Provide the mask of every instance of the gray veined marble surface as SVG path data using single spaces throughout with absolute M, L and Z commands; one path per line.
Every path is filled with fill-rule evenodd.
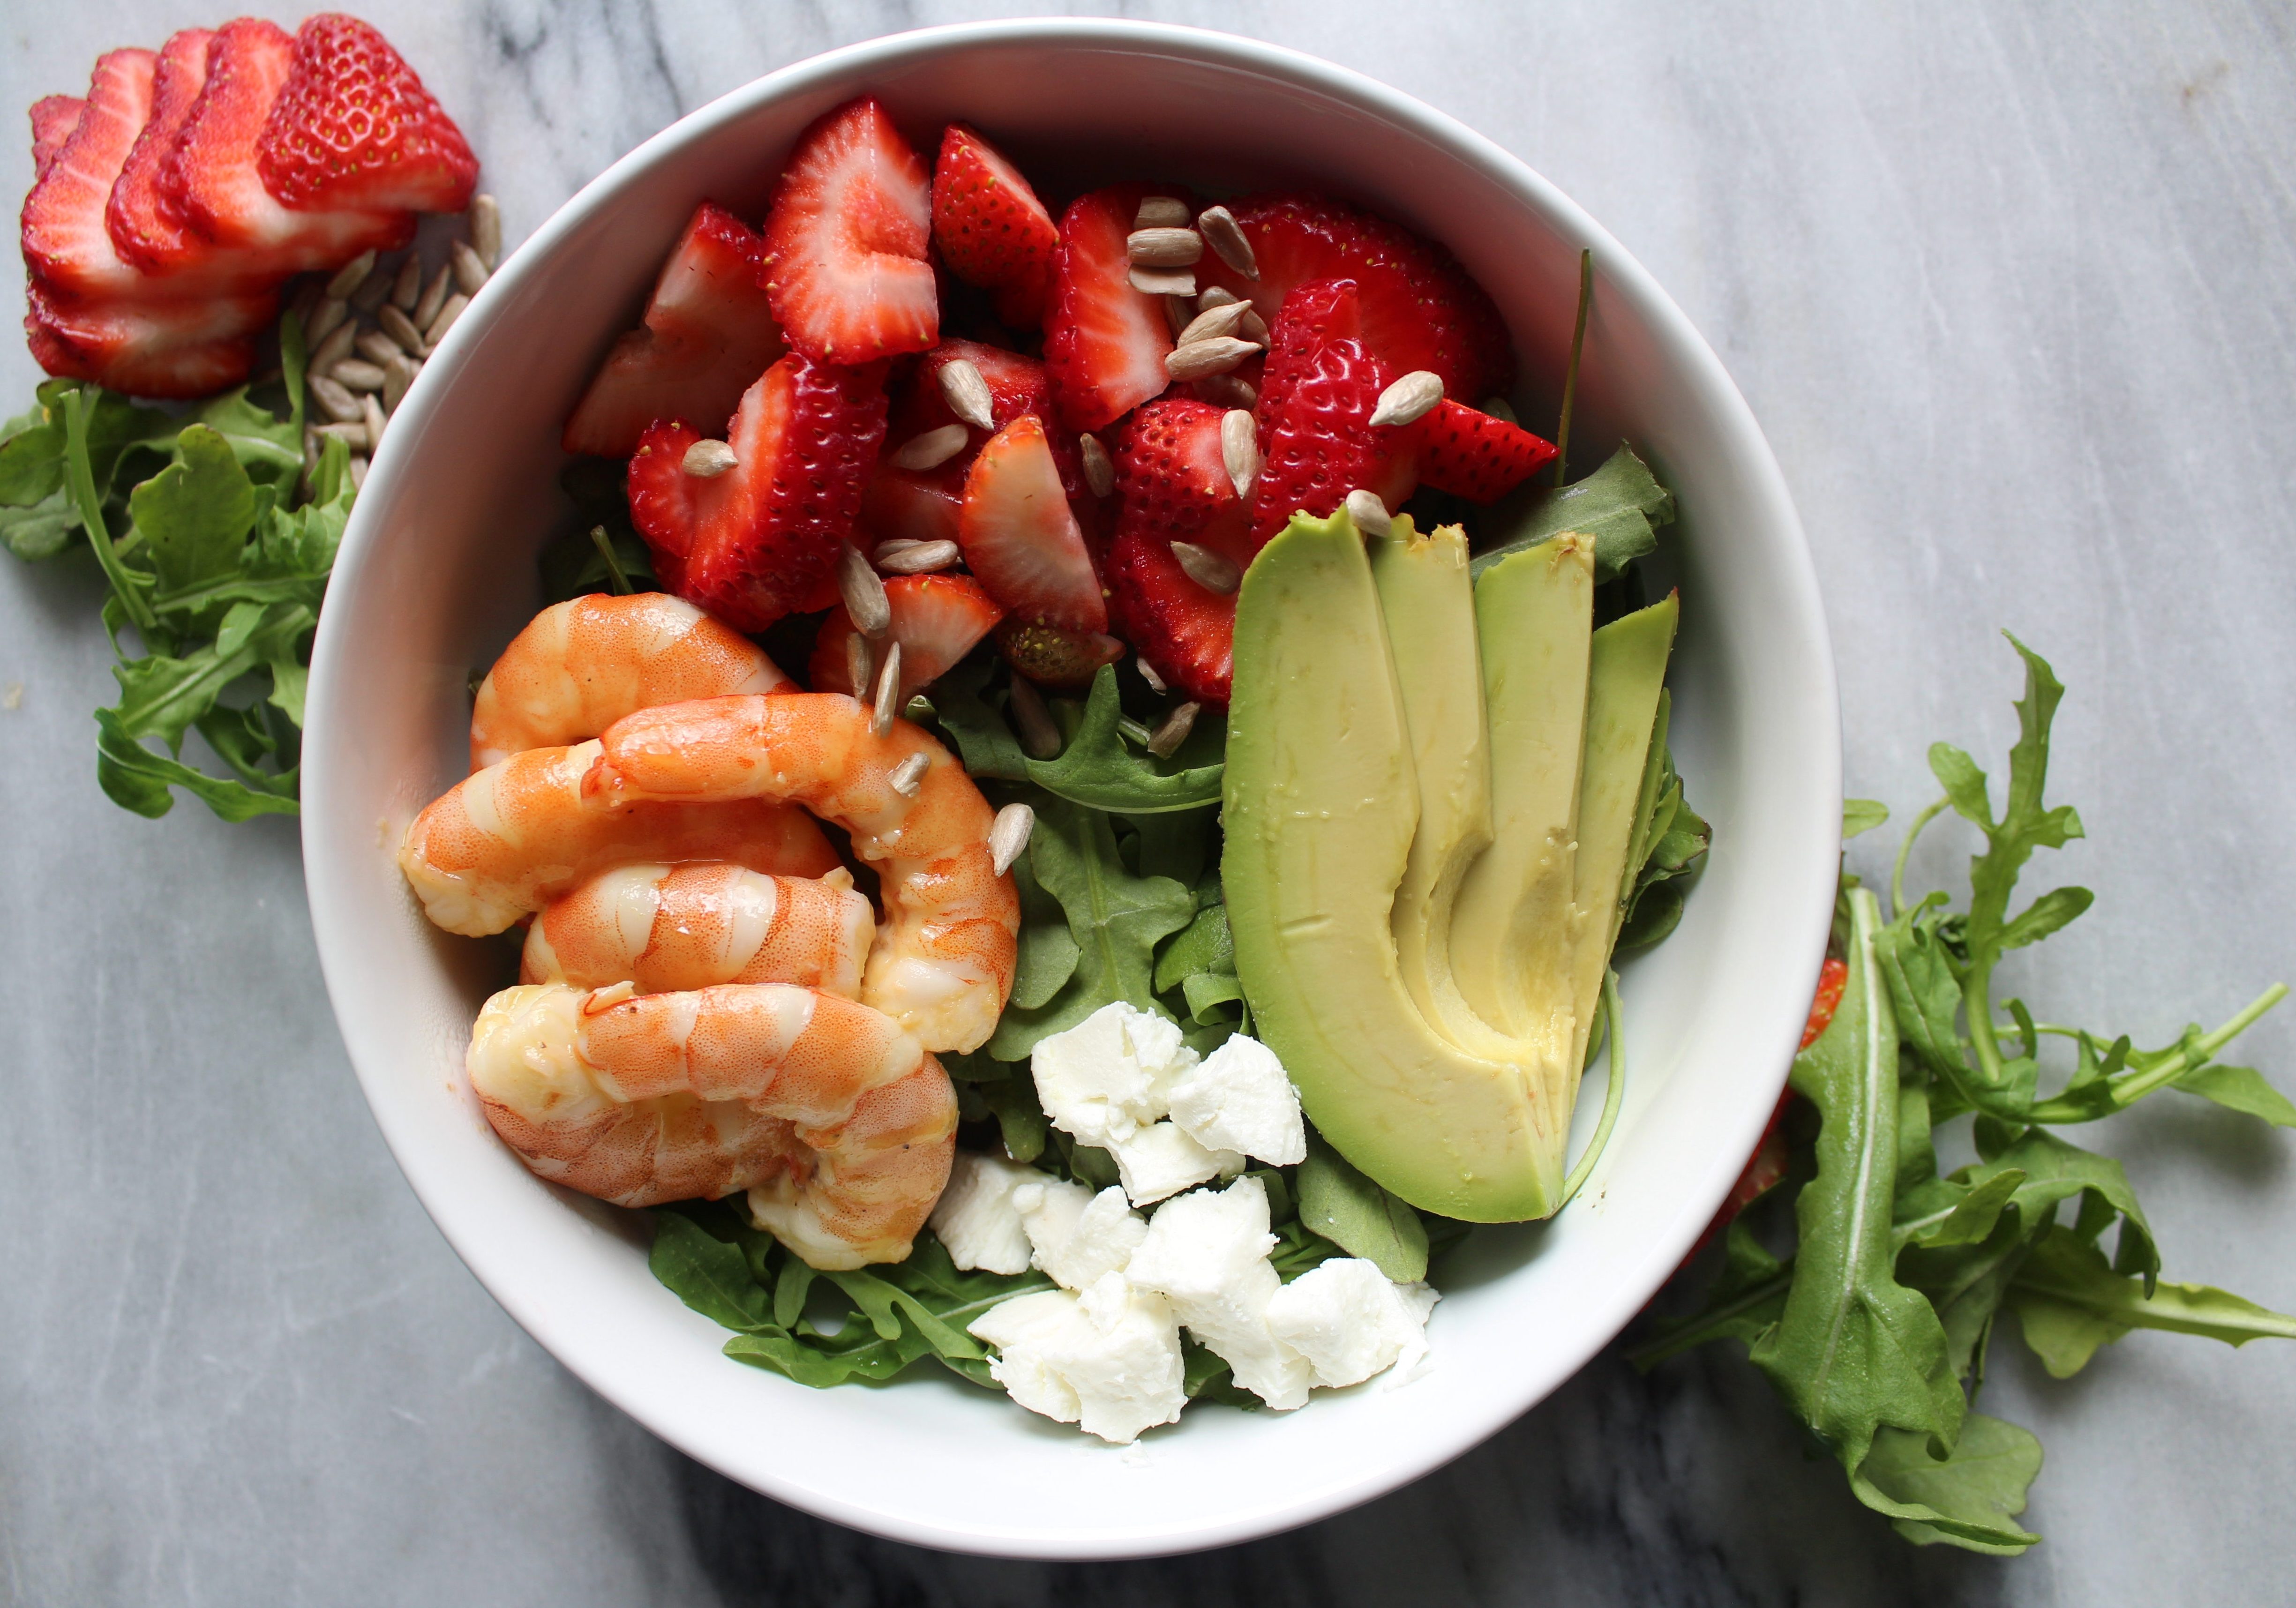
M 1906 1548 L 1813 1461 L 1752 1373 L 1719 1354 L 1640 1378 L 1611 1355 L 1456 1465 L 1358 1512 L 1287 1537 L 1194 1558 L 1105 1567 L 955 1559 L 855 1536 L 752 1496 L 672 1453 L 565 1374 L 496 1309 L 431 1229 L 381 1144 L 351 1079 L 315 968 L 291 823 L 222 826 L 193 805 L 154 825 L 111 808 L 94 786 L 89 710 L 111 693 L 92 566 L 0 567 L 0 1593 L 22 1604 L 272 1603 L 686 1604 L 2276 1603 L 2296 1591 L 2296 1349 L 2135 1336 L 2061 1384 L 2004 1346 L 1988 1406 L 2038 1431 L 2050 1456 L 2028 1519 L 2048 1542 L 2018 1562 Z M 1425 97 L 1513 149 L 1583 202 L 1658 275 L 1721 352 L 1771 437 L 1808 524 L 1841 656 L 1849 791 L 1917 808 L 1932 738 L 1998 755 L 2012 734 L 2009 626 L 2053 658 L 2068 685 L 2054 779 L 2091 833 L 2048 871 L 2095 888 L 2099 907 L 2013 979 L 2056 1015 L 2163 1038 L 2296 971 L 2296 882 L 2285 807 L 2295 776 L 2296 79 L 2288 11 L 2274 4 L 1430 5 L 1149 2 L 1125 13 L 1221 27 L 1318 52 Z M 994 11 L 955 4 L 376 0 L 368 6 L 472 136 L 516 237 L 642 136 L 749 78 L 835 44 Z M 2171 1272 L 2296 1309 L 2296 1185 L 2289 1142 L 2196 1103 L 2161 1101 L 2102 1135 L 2142 1188 Z M 98 51 L 219 18 L 186 0 L 10 8 L 0 106 L 78 88 Z M 2243 1055 L 2296 1088 L 2296 1011 L 2258 1029 Z M 12 341 L 0 354 L 0 395 L 21 398 L 35 370 Z M 12 139 L 0 175 L 20 195 L 29 160 Z

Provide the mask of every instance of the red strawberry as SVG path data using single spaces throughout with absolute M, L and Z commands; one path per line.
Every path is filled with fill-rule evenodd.
M 80 98 L 53 94 L 36 102 L 30 109 L 36 179 L 44 175 L 76 127 L 86 103 Z
M 1034 415 L 1022 415 L 986 444 L 967 473 L 957 536 L 967 566 L 996 598 L 1024 623 L 1097 634 L 1108 623 L 1100 584 L 1059 476 L 1041 423 Z
M 235 252 L 218 248 L 191 231 L 162 203 L 161 177 L 206 81 L 213 34 L 205 29 L 186 29 L 170 37 L 160 53 L 153 79 L 151 113 L 111 188 L 104 216 L 108 233 L 119 257 L 159 282 L 150 289 L 171 296 L 242 293 L 275 285 L 283 277 L 260 253 Z
M 1064 631 L 1050 626 L 1021 623 L 1008 619 L 996 629 L 997 649 L 1015 670 L 1037 685 L 1069 688 L 1088 685 L 1100 668 L 1121 660 L 1127 649 L 1122 640 L 1102 633 Z
M 398 53 L 371 24 L 341 13 L 322 13 L 306 19 L 294 38 L 291 70 L 261 130 L 256 163 L 263 184 L 280 202 L 296 210 L 377 209 L 459 213 L 471 203 L 479 166 L 459 130 Z
M 1254 550 L 1248 526 L 1249 509 L 1226 471 L 1220 439 L 1223 409 L 1188 398 L 1166 398 L 1138 409 L 1115 442 L 1113 458 L 1118 478 L 1119 524 L 1105 564 L 1118 627 L 1166 680 L 1197 699 L 1225 704 L 1229 693 L 1234 597 L 1209 591 L 1189 577 L 1170 551 L 1174 540 L 1190 541 L 1246 564 Z
M 1393 452 L 1393 430 L 1374 431 L 1369 422 L 1386 379 L 1360 334 L 1358 288 L 1351 280 L 1304 284 L 1289 296 L 1271 332 L 1272 349 L 1257 410 L 1263 467 L 1254 489 L 1251 526 L 1254 552 L 1300 511 L 1321 517 L 1335 510 L 1351 490 L 1382 478 L 1382 461 Z
M 713 478 L 684 473 L 684 455 L 701 437 L 681 420 L 649 426 L 632 461 L 629 483 L 632 520 L 657 558 L 657 574 L 678 594 L 742 629 L 759 630 L 787 613 L 822 609 L 835 600 L 832 565 L 840 544 L 851 534 L 870 467 L 884 431 L 882 370 L 828 368 L 792 353 L 775 364 L 744 395 L 728 429 L 735 465 Z
M 1513 356 L 1505 326 L 1488 295 L 1444 249 L 1390 222 L 1344 202 L 1310 194 L 1269 194 L 1226 203 L 1254 249 L 1259 279 L 1247 281 L 1208 251 L 1198 267 L 1199 283 L 1220 285 L 1250 299 L 1272 327 L 1293 289 L 1316 280 L 1350 278 L 1361 288 L 1363 339 L 1391 376 L 1426 368 L 1442 375 L 1447 395 L 1477 399 L 1507 389 L 1513 379 Z
M 84 110 L 26 198 L 21 217 L 21 247 L 30 272 L 56 291 L 73 296 L 111 297 L 139 294 L 146 283 L 132 264 L 121 260 L 104 226 L 105 203 L 150 111 L 156 56 L 146 50 L 116 50 L 101 56 L 95 65 Z
M 932 234 L 948 269 L 968 283 L 998 291 L 999 315 L 1021 328 L 1040 324 L 1052 280 L 1058 234 L 1049 214 L 1021 173 L 973 129 L 954 122 L 946 130 L 934 172 L 932 190 Z
M 791 345 L 817 362 L 851 365 L 932 347 L 938 336 L 938 298 L 931 267 L 926 259 L 930 210 L 929 177 L 923 166 L 877 100 L 863 97 L 824 115 L 803 132 L 783 170 L 764 230 L 767 259 L 762 282 Z
M 906 471 L 881 457 L 872 470 L 862 504 L 861 522 L 873 543 L 901 538 L 922 541 L 956 540 L 964 483 L 963 472 L 944 466 L 929 472 Z
M 1177 193 L 1128 184 L 1089 193 L 1072 203 L 1062 219 L 1051 304 L 1046 319 L 1045 356 L 1062 422 L 1075 431 L 1099 431 L 1166 389 L 1168 381 L 1163 361 L 1174 345 L 1172 332 L 1159 299 L 1131 288 L 1128 238 L 1144 195 Z
M 415 217 L 405 209 L 288 209 L 266 187 L 258 160 L 268 118 L 289 78 L 295 54 L 294 40 L 268 21 L 242 17 L 222 25 L 209 43 L 206 80 L 159 179 L 160 207 L 207 244 L 247 252 L 280 275 L 338 267 L 368 249 L 394 249 L 411 241 Z M 186 246 L 193 260 L 206 248 Z
M 657 419 L 685 418 L 715 429 L 734 412 L 744 390 L 786 349 L 758 278 L 763 239 L 725 209 L 705 201 L 697 209 L 660 275 L 641 328 L 619 338 L 565 427 L 562 445 L 569 451 L 612 457 L 629 455 L 647 424 Z
M 1053 398 L 1046 366 L 1037 359 L 982 343 L 951 337 L 921 357 L 894 402 L 887 439 L 897 444 L 957 421 L 941 384 L 941 370 L 959 358 L 972 362 L 981 373 L 989 390 L 991 420 L 999 430 L 1025 415 L 1034 414 L 1042 423 L 1065 491 L 1074 504 L 1087 501 L 1076 435 L 1054 421 Z M 968 425 L 967 446 L 931 472 L 951 474 L 961 490 L 962 476 L 991 433 Z
M 1170 544 L 1142 530 L 1120 526 L 1107 558 L 1107 575 L 1120 629 L 1166 681 L 1196 700 L 1225 706 L 1231 687 L 1234 597 L 1210 592 L 1188 576 L 1172 553 Z
M 1557 449 L 1552 443 L 1513 424 L 1447 398 L 1407 430 L 1419 481 L 1482 505 L 1496 500 L 1553 459 Z
M 276 317 L 277 296 L 268 291 L 245 297 L 170 301 L 69 298 L 53 293 L 35 278 L 28 288 L 29 312 L 25 323 L 34 358 L 51 374 L 86 380 L 133 397 L 184 399 L 205 396 L 245 381 L 256 355 L 252 334 Z
M 960 660 L 1002 619 L 1003 611 L 976 580 L 965 576 L 932 574 L 890 578 L 884 583 L 892 617 L 889 637 L 902 649 L 901 700 L 923 689 Z M 808 679 L 814 692 L 855 693 L 849 680 L 848 640 L 857 633 L 841 606 L 825 619 L 808 665 Z

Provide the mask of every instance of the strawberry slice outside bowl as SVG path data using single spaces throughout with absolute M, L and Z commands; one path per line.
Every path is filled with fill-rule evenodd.
M 587 1384 L 677 1448 L 760 1492 L 845 1524 L 929 1547 L 1049 1559 L 1137 1557 L 1231 1544 L 1319 1519 L 1386 1492 L 1460 1455 L 1544 1399 L 1622 1329 L 1680 1260 L 1730 1188 L 1776 1100 L 1825 941 L 1839 849 L 1841 734 L 1830 644 L 1801 528 L 1771 451 L 1718 359 L 1665 292 L 1593 219 L 1517 159 L 1441 113 L 1362 76 L 1296 53 L 1225 35 L 1156 25 L 1073 20 L 963 25 L 882 38 L 783 69 L 680 120 L 590 183 L 507 260 L 447 336 L 396 415 L 350 522 L 319 628 L 308 697 L 303 829 L 309 899 L 324 972 L 353 1063 L 386 1141 L 442 1234 L 513 1318 Z M 1550 1222 L 1479 1230 L 1440 1269 L 1430 1371 L 1399 1391 L 1375 1380 L 1284 1415 L 1201 1407 L 1120 1452 L 922 1364 L 890 1385 L 815 1391 L 723 1357 L 726 1332 L 685 1308 L 648 1273 L 645 1219 L 541 1183 L 493 1136 L 463 1075 L 463 1053 L 499 957 L 425 923 L 392 857 L 409 819 L 464 769 L 470 669 L 486 665 L 539 602 L 535 555 L 565 517 L 554 491 L 562 425 L 615 338 L 634 324 L 664 255 L 703 198 L 759 217 L 783 154 L 813 118 L 860 93 L 878 94 L 917 140 L 957 119 L 980 128 L 1051 193 L 1148 174 L 1222 195 L 1278 184 L 1330 189 L 1445 242 L 1497 300 L 1521 361 L 1516 399 L 1535 426 L 1554 407 L 1571 334 L 1579 249 L 1591 246 L 1598 270 L 1572 441 L 1580 472 L 1630 439 L 1677 495 L 1682 513 L 1652 562 L 1684 595 L 1672 738 L 1682 772 L 1716 832 L 1711 860 L 1676 933 L 1623 972 L 1628 1083 L 1617 1133 L 1582 1194 Z M 1574 1155 L 1601 1104 L 1598 1074 L 1580 1101 Z

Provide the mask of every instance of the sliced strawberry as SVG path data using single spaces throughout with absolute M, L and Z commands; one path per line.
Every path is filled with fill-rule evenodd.
M 36 180 L 45 175 L 76 127 L 86 103 L 81 98 L 53 94 L 36 102 L 30 109 Z
M 296 49 L 291 37 L 269 21 L 242 17 L 222 25 L 209 43 L 206 80 L 171 153 L 160 169 L 160 208 L 206 244 L 248 253 L 278 275 L 337 267 L 368 249 L 394 249 L 412 240 L 414 214 L 403 209 L 289 209 L 266 188 L 258 157 L 268 118 L 290 76 Z M 184 247 L 194 259 L 204 247 Z
M 1349 277 L 1361 288 L 1363 338 L 1391 376 L 1426 368 L 1440 374 L 1451 397 L 1478 398 L 1505 390 L 1512 382 L 1514 363 L 1505 327 L 1489 298 L 1444 249 L 1376 215 L 1323 196 L 1292 193 L 1256 196 L 1226 203 L 1253 248 L 1260 278 L 1248 281 L 1208 252 L 1198 267 L 1199 283 L 1220 285 L 1250 299 L 1272 327 L 1292 291 L 1308 282 Z
M 802 134 L 783 172 L 764 232 L 767 257 L 763 283 L 791 345 L 817 362 L 852 365 L 932 347 L 938 336 L 938 296 L 927 253 L 931 185 L 925 168 L 875 98 L 862 98 L 823 116 Z
M 1108 623 L 1100 583 L 1060 478 L 1041 423 L 1034 415 L 1024 415 L 998 432 L 983 448 L 968 471 L 957 537 L 967 566 L 996 599 L 1022 622 L 1097 634 Z
M 1099 431 L 1165 390 L 1168 382 L 1163 361 L 1173 347 L 1172 332 L 1159 299 L 1136 290 L 1130 285 L 1128 242 L 1141 199 L 1149 194 L 1177 194 L 1169 190 L 1128 184 L 1086 194 L 1072 203 L 1062 219 L 1051 303 L 1046 318 L 1045 357 L 1062 422 L 1075 431 Z
M 1000 292 L 999 315 L 1020 328 L 1033 328 L 1041 323 L 1053 275 L 1059 234 L 1049 214 L 1020 171 L 968 126 L 953 122 L 947 129 L 934 170 L 932 193 L 932 234 L 949 269 L 968 283 Z
M 817 365 L 793 352 L 778 361 L 744 394 L 728 431 L 735 465 L 713 478 L 682 474 L 685 453 L 701 437 L 680 421 L 649 427 L 633 460 L 630 485 L 633 521 L 658 558 L 676 571 L 676 592 L 740 628 L 758 631 L 786 614 L 825 608 L 836 596 L 832 568 L 840 546 L 852 532 L 867 476 L 883 434 L 885 412 L 882 368 L 843 369 Z M 682 473 L 673 478 L 666 464 L 674 455 Z
M 1807 1050 L 1830 1028 L 1846 989 L 1848 976 L 1846 962 L 1829 956 L 1822 964 L 1811 1007 L 1798 1048 Z M 1772 1127 L 1775 1127 L 1776 1120 L 1774 1116 Z
M 1117 627 L 1167 681 L 1194 698 L 1224 705 L 1229 693 L 1234 598 L 1208 590 L 1188 576 L 1170 550 L 1174 540 L 1190 541 L 1246 564 L 1253 553 L 1248 507 L 1227 474 L 1219 433 L 1224 409 L 1189 398 L 1166 398 L 1139 408 L 1115 439 L 1112 455 L 1118 480 L 1119 523 L 1104 565 Z
M 1229 697 L 1235 599 L 1209 591 L 1187 575 L 1172 553 L 1169 542 L 1121 524 L 1107 554 L 1107 575 L 1119 628 L 1165 681 L 1199 701 L 1224 706 Z
M 942 385 L 942 370 L 959 358 L 972 363 L 981 373 L 989 392 L 992 422 L 999 431 L 1026 414 L 1040 420 L 1064 488 L 1074 505 L 1088 502 L 1076 435 L 1054 419 L 1053 394 L 1046 365 L 1039 360 L 983 343 L 950 337 L 919 359 L 894 401 L 888 439 L 898 444 L 957 421 Z M 992 432 L 968 424 L 967 445 L 932 472 L 953 472 L 958 482 Z
M 26 198 L 21 217 L 21 247 L 30 272 L 57 292 L 77 297 L 113 297 L 142 294 L 146 283 L 133 265 L 120 258 L 104 226 L 105 209 L 111 188 L 150 114 L 156 56 L 148 50 L 123 49 L 107 53 L 97 61 L 83 111 Z
M 1254 492 L 1250 527 L 1255 551 L 1284 526 L 1297 511 L 1322 517 L 1336 509 L 1350 491 L 1382 477 L 1382 460 L 1393 452 L 1395 431 L 1369 424 L 1386 377 L 1360 334 L 1360 294 L 1353 281 L 1313 282 L 1292 291 L 1271 329 L 1271 351 L 1257 411 L 1263 464 Z
M 763 239 L 725 209 L 705 201 L 697 209 L 660 275 L 640 329 L 621 336 L 568 423 L 561 444 L 569 451 L 612 457 L 628 456 L 650 422 L 682 417 L 716 429 L 733 414 L 744 390 L 786 349 L 758 280 Z
M 25 322 L 33 354 L 48 373 L 86 380 L 132 397 L 186 399 L 204 396 L 245 381 L 256 357 L 253 332 L 266 327 L 277 315 L 277 295 L 267 291 L 244 297 L 175 301 L 144 301 L 111 298 L 74 298 L 58 295 L 35 278 L 28 287 L 29 311 Z
M 1037 685 L 1069 688 L 1086 686 L 1101 667 L 1117 662 L 1126 653 L 1126 644 L 1119 638 L 1097 632 L 1064 631 L 1050 626 L 1022 623 L 1009 619 L 998 626 L 995 634 L 998 650 L 1015 670 Z
M 262 128 L 256 162 L 264 185 L 283 206 L 304 212 L 359 208 L 459 213 L 470 204 L 480 167 L 461 133 L 408 64 L 373 25 L 340 13 L 322 13 L 306 19 L 295 37 L 290 71 Z
M 900 696 L 904 701 L 924 688 L 968 653 L 1003 619 L 1003 611 L 977 581 L 966 576 L 931 574 L 890 578 L 884 584 L 892 618 L 888 637 L 903 650 Z M 848 641 L 857 633 L 841 605 L 832 612 L 821 628 L 808 668 L 808 682 L 815 692 L 856 693 L 849 679 Z
M 1557 449 L 1552 443 L 1513 424 L 1446 398 L 1408 431 L 1417 478 L 1423 484 L 1486 505 L 1506 494 L 1554 458 Z
M 957 539 L 964 485 L 964 471 L 945 466 L 924 472 L 904 470 L 881 456 L 872 470 L 863 499 L 860 521 L 872 543 L 902 538 L 924 542 Z
M 261 252 L 227 251 L 195 234 L 162 202 L 161 177 L 206 81 L 213 36 L 208 29 L 186 29 L 170 37 L 160 53 L 153 79 L 151 114 L 111 187 L 105 214 L 106 227 L 119 256 L 152 278 L 152 291 L 169 295 L 236 295 L 277 284 L 283 277 Z

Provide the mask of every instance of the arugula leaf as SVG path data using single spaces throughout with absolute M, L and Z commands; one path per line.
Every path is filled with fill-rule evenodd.
M 173 593 L 208 582 L 234 569 L 246 538 L 257 518 L 255 488 L 223 436 L 210 428 L 195 424 L 180 432 L 177 462 L 134 489 L 128 500 L 135 528 L 143 535 L 161 588 Z
M 29 562 L 49 558 L 64 550 L 80 527 L 77 505 L 66 491 L 60 489 L 24 507 L 0 505 L 0 540 L 17 558 Z
M 1724 1267 L 1697 1310 L 1654 1324 L 1650 1338 L 1627 1352 L 1630 1363 L 1645 1372 L 1669 1358 L 1712 1341 L 1734 1338 L 1751 1348 L 1775 1326 L 1783 1314 L 1792 1277 L 1792 1260 L 1782 1260 L 1761 1244 L 1744 1218 L 1732 1221 L 1724 1236 Z
M 1842 834 L 1845 841 L 1886 824 L 1890 812 L 1885 805 L 1876 800 L 1859 799 L 1844 799 Z
M 99 733 L 97 776 L 104 793 L 123 808 L 153 819 L 166 815 L 173 806 L 172 787 L 179 786 L 208 804 L 219 818 L 237 824 L 266 814 L 296 814 L 299 807 L 291 791 L 284 795 L 261 791 L 241 782 L 215 777 L 172 759 L 152 753 L 120 731 L 116 712 L 106 708 L 94 713 Z
M 1152 984 L 1158 993 L 1168 993 L 1185 985 L 1189 979 L 1201 973 L 1232 978 L 1236 974 L 1234 941 L 1225 905 L 1216 904 L 1200 910 L 1193 921 L 1165 946 L 1157 962 Z
M 2021 1322 L 2025 1340 L 2054 1377 L 2070 1377 L 2083 1367 L 2099 1347 L 2113 1342 L 2135 1328 L 2153 1328 L 2216 1339 L 2235 1347 L 2265 1337 L 2296 1339 L 2296 1317 L 2274 1312 L 2215 1287 L 2161 1282 L 2147 1291 L 2144 1282 L 2112 1271 L 2097 1248 L 2078 1231 L 2054 1225 L 2041 1236 L 2022 1265 L 2006 1299 Z
M 1082 952 L 1061 904 L 1037 882 L 1029 857 L 1023 856 L 1012 868 L 1021 899 L 1021 921 L 1014 982 L 1008 997 L 1008 1005 L 1032 1010 L 1046 1005 L 1073 975 Z
M 1656 529 L 1674 521 L 1675 499 L 1630 446 L 1621 445 L 1601 468 L 1570 486 L 1538 491 L 1521 507 L 1500 544 L 1472 559 L 1469 574 L 1477 579 L 1491 564 L 1569 529 L 1594 537 L 1596 582 L 1612 580 L 1635 561 L 1656 550 Z
M 1297 1174 L 1300 1220 L 1308 1231 L 1332 1243 L 1349 1254 L 1374 1262 L 1389 1279 L 1409 1284 L 1425 1277 L 1429 1253 L 1427 1230 L 1415 1210 L 1358 1171 L 1317 1135 L 1310 1132 L 1307 1156 Z
M 2044 1461 L 2038 1439 L 2022 1428 L 1984 1415 L 1972 1413 L 1949 1458 L 1932 1458 L 1924 1437 L 1898 1430 L 1881 1431 L 1861 1473 L 1870 1484 L 1904 1505 L 1923 1507 L 1950 1516 L 1961 1528 L 1953 1530 L 1904 1517 L 1894 1522 L 1898 1533 L 1920 1545 L 1945 1542 L 1997 1555 L 2019 1555 L 2041 1539 L 2012 1522 L 2027 1506 L 2029 1490 Z M 1975 1538 L 1978 1533 L 2015 1534 L 2022 1538 L 1995 1541 Z
M 2172 1086 L 2230 1109 L 2255 1116 L 2276 1127 L 2296 1127 L 2296 1105 L 2274 1087 L 2255 1069 L 2221 1064 L 2202 1064 L 2179 1076 Z
M 1032 782 L 1058 797 L 1108 812 L 1133 816 L 1203 809 L 1220 801 L 1225 718 L 1210 711 L 1200 716 L 1186 742 L 1169 761 L 1159 760 L 1132 745 L 1121 731 L 1123 714 L 1114 666 L 1101 667 L 1081 710 L 1072 700 L 1054 699 L 1050 706 L 1067 729 L 1067 740 L 1057 757 L 1041 760 L 1027 757 L 1001 711 L 1001 695 L 989 688 L 996 667 L 983 659 L 955 667 L 933 685 L 935 716 L 955 742 L 968 771 L 975 776 Z
M 1624 915 L 1613 951 L 1623 954 L 1652 946 L 1666 938 L 1679 922 L 1686 893 L 1702 870 L 1711 839 L 1711 826 L 1690 807 L 1664 738 L 1670 710 L 1670 698 L 1662 690 L 1649 769 L 1644 784 L 1648 802 L 1636 837 L 1642 847 L 1628 888 Z

